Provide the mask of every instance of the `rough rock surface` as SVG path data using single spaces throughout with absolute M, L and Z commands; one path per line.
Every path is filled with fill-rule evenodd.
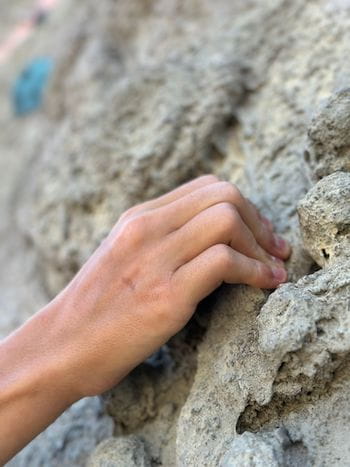
M 350 246 L 350 174 L 343 172 L 336 172 L 321 180 L 308 194 L 299 204 L 298 211 L 303 234 L 304 243 L 309 252 L 318 265 L 325 266 L 328 264 L 341 261 L 349 260 Z
M 5 247 L 0 256 L 9 268 L 1 274 L 1 305 L 7 318 L 0 318 L 0 334 L 4 335 L 63 287 L 110 229 L 122 211 L 133 204 L 162 193 L 195 176 L 209 171 L 238 184 L 293 244 L 293 253 L 288 265 L 290 282 L 272 293 L 243 286 L 224 286 L 201 303 L 189 325 L 148 361 L 136 368 L 119 386 L 103 395 L 105 410 L 114 420 L 113 434 L 109 418 L 94 399 L 72 409 L 29 446 L 13 461 L 11 465 L 84 465 L 97 442 L 107 437 L 91 456 L 90 466 L 259 466 L 348 466 L 350 457 L 350 238 L 349 222 L 350 164 L 350 80 L 349 51 L 350 0 L 285 1 L 229 0 L 117 0 L 87 1 L 79 6 L 71 0 L 63 0 L 49 22 L 14 58 L 10 69 L 17 70 L 27 53 L 52 54 L 57 67 L 42 112 L 23 121 L 13 122 L 8 108 L 0 117 L 6 130 L 0 141 L 4 156 L 0 163 L 9 172 L 0 199 L 5 215 L 0 224 L 0 235 Z M 2 82 L 7 86 L 11 76 L 8 70 Z
M 127 437 L 110 438 L 104 441 L 95 451 L 88 463 L 86 467 L 128 467 L 132 466 L 139 467 L 152 467 L 142 441 L 132 434 L 131 436 Z
M 103 440 L 109 437 L 113 434 L 113 421 L 104 411 L 101 402 L 98 398 L 89 398 L 81 400 L 70 408 L 62 415 L 44 432 L 39 435 L 35 440 L 25 448 L 11 461 L 7 465 L 10 467 L 40 467 L 44 466 L 63 467 L 67 467 L 85 465 L 87 459 L 93 448 Z
M 317 178 L 321 178 L 334 172 L 340 170 L 350 171 L 350 165 L 350 88 L 345 88 L 332 95 L 321 110 L 317 114 L 313 119 L 308 130 L 309 142 L 309 151 L 305 152 L 306 157 L 309 161 L 314 173 Z
M 236 438 L 220 464 L 220 467 L 238 467 L 242 466 L 251 467 L 264 467 L 267 465 L 270 467 L 282 467 L 289 464 L 289 458 L 290 450 L 292 445 L 285 430 L 280 428 L 274 433 L 262 433 L 260 437 L 248 432 L 246 432 Z M 293 455 L 294 466 L 298 463 L 297 459 Z M 300 466 L 307 467 L 304 461 Z

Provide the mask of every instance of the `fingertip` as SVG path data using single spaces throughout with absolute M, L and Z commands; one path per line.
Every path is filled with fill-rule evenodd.
M 277 256 L 281 258 L 286 259 L 290 256 L 291 252 L 291 247 L 288 241 L 276 234 L 274 234 L 273 237 L 273 246 Z
M 261 264 L 260 269 L 261 273 L 259 278 L 257 282 L 259 287 L 269 289 L 274 289 L 286 282 L 287 282 L 288 278 L 288 274 L 284 267 L 278 266 L 279 265 L 269 267 L 265 264 Z
M 254 261 L 255 265 L 255 274 L 251 275 L 248 284 L 254 287 L 263 288 L 275 288 L 279 282 L 275 279 L 274 269 L 281 269 L 259 261 Z
M 288 274 L 286 270 L 284 268 L 278 267 L 273 267 L 272 269 L 271 267 L 273 278 L 278 284 L 280 284 L 286 282 L 288 278 Z

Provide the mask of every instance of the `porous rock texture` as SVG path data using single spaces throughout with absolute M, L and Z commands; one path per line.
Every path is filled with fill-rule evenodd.
M 143 442 L 135 436 L 133 435 L 127 437 L 118 437 L 110 438 L 101 443 L 88 462 L 87 467 L 104 467 L 108 466 L 123 467 L 135 466 L 140 467 L 151 467 L 151 464 L 146 452 Z
M 43 466 L 66 467 L 78 465 L 85 465 L 87 458 L 91 452 L 91 450 L 103 440 L 110 437 L 113 433 L 113 421 L 104 411 L 103 406 L 98 398 L 85 398 L 76 403 L 57 419 L 55 423 L 37 437 L 34 442 L 27 446 L 23 451 L 7 464 L 9 467 L 16 466 L 22 467 L 33 466 Z
M 71 444 L 61 441 L 68 431 L 56 435 L 62 447 L 59 455 L 44 435 L 32 442 L 11 465 L 162 466 L 347 466 L 350 462 L 350 210 L 349 93 L 350 83 L 349 46 L 350 8 L 349 0 L 269 0 L 264 2 L 255 0 L 109 0 L 78 2 L 62 0 L 49 23 L 31 42 L 32 51 L 54 55 L 56 66 L 42 113 L 21 122 L 22 141 L 16 141 L 18 126 L 12 125 L 2 144 L 12 144 L 26 162 L 25 170 L 13 169 L 16 190 L 1 202 L 7 205 L 18 236 L 11 238 L 12 253 L 8 260 L 23 285 L 29 276 L 39 297 L 30 307 L 58 293 L 99 243 L 127 207 L 158 195 L 195 176 L 210 172 L 237 184 L 290 241 L 294 250 L 288 264 L 289 282 L 273 292 L 226 284 L 201 303 L 191 322 L 152 357 L 135 369 L 119 386 L 104 394 L 103 441 L 87 462 L 86 440 L 91 439 L 89 454 L 100 439 L 101 429 L 92 423 L 92 434 L 81 434 L 81 452 L 70 463 Z M 6 304 L 18 310 L 25 300 L 24 290 Z M 16 283 L 5 276 L 6 290 L 14 290 Z M 23 249 L 28 267 L 20 268 Z M 109 430 L 110 414 L 114 422 L 113 437 Z M 17 65 L 23 58 L 21 51 L 15 57 Z
M 314 260 L 321 266 L 325 266 L 332 263 L 349 260 L 350 244 L 350 174 L 345 172 L 336 172 L 321 180 L 308 194 L 299 204 L 298 210 L 303 234 L 304 243 Z

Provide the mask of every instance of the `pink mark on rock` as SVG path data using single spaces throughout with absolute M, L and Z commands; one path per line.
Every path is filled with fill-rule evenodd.
M 30 37 L 37 25 L 36 19 L 38 12 L 47 13 L 55 7 L 59 0 L 39 0 L 35 5 L 34 10 L 34 14 L 29 18 L 16 25 L 12 30 L 8 36 L 4 41 L 0 43 L 0 65 L 5 62 L 18 47 Z

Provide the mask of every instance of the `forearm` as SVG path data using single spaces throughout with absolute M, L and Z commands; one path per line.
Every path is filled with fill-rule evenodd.
M 48 324 L 52 317 L 51 310 L 45 309 L 37 314 L 16 332 L 0 343 L 0 464 L 1 466 L 58 417 L 74 400 L 73 393 L 66 383 L 64 377 L 60 372 L 60 364 L 55 361 L 50 329 L 53 329 Z

